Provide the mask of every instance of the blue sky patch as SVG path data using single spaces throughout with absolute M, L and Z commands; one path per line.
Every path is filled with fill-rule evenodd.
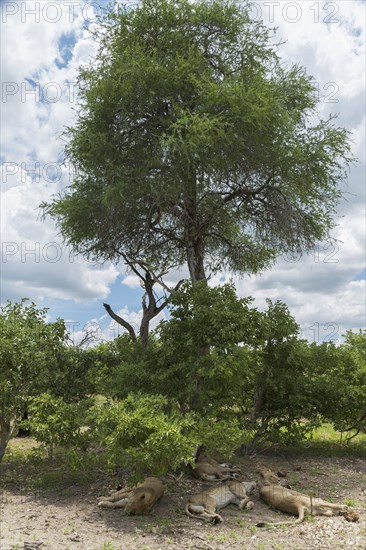
M 72 33 L 63 34 L 58 41 L 59 57 L 55 59 L 55 63 L 58 68 L 61 69 L 67 66 L 73 55 L 73 49 L 75 45 L 76 41 L 76 36 L 75 32 L 70 32 Z
M 366 266 L 364 269 L 355 276 L 353 280 L 355 281 L 360 280 L 365 280 L 366 278 Z

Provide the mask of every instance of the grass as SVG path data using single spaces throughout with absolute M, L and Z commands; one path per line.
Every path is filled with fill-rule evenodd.
M 83 464 L 75 465 L 70 464 L 66 459 L 64 450 L 57 450 L 52 460 L 48 458 L 47 454 L 32 438 L 14 438 L 9 444 L 0 467 L 0 487 L 5 487 L 10 486 L 22 491 L 30 491 L 35 492 L 39 497 L 43 493 L 54 489 L 58 491 L 63 490 L 76 485 L 85 485 L 95 478 L 95 472 L 93 468 L 87 467 Z
M 359 505 L 359 504 L 356 500 L 347 498 L 343 501 L 347 506 L 352 507 L 358 507 Z
M 65 535 L 69 535 L 75 532 L 76 528 L 75 523 L 71 520 L 73 519 L 69 518 L 68 521 L 67 527 L 64 528 L 63 533 Z
M 308 473 L 312 476 L 323 475 L 326 473 L 324 469 L 319 467 L 313 467 L 315 468 L 310 468 Z
M 308 456 L 343 457 L 366 458 L 366 434 L 360 434 L 355 438 L 347 442 L 341 441 L 339 432 L 334 429 L 331 424 L 324 423 L 303 441 L 295 445 L 290 448 L 286 448 L 286 454 Z

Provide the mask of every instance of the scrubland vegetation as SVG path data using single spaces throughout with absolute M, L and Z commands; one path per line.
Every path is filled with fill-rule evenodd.
M 192 461 L 196 447 L 203 442 L 210 451 L 229 458 L 236 451 L 251 455 L 273 446 L 300 447 L 307 444 L 314 448 L 319 444 L 319 434 L 323 434 L 323 449 L 327 446 L 328 433 L 336 433 L 344 448 L 356 448 L 365 435 L 366 389 L 366 333 L 347 332 L 343 345 L 336 347 L 333 343 L 311 344 L 298 337 L 299 328 L 284 303 L 268 301 L 268 309 L 262 313 L 254 307 L 250 298 L 238 299 L 232 286 L 210 288 L 205 285 L 185 283 L 171 298 L 170 318 L 160 323 L 146 349 L 126 335 L 86 350 L 69 346 L 63 322 L 45 323 L 46 312 L 24 302 L 5 306 L 1 312 L 1 327 L 0 416 L 2 456 L 10 438 L 16 434 L 19 426 L 29 429 L 33 437 L 51 456 L 56 449 L 62 448 L 71 462 L 104 460 L 109 467 L 124 467 L 137 476 L 147 471 L 159 475 L 178 470 Z M 21 421 L 27 409 L 29 420 Z

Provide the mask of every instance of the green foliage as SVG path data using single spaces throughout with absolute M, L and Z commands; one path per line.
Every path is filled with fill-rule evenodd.
M 256 438 L 289 444 L 302 438 L 310 430 L 319 425 L 319 414 L 314 406 L 312 397 L 313 385 L 309 360 L 310 352 L 307 342 L 298 339 L 299 327 L 285 304 L 279 301 L 273 303 L 267 299 L 268 309 L 263 314 L 264 332 L 265 336 L 262 345 L 255 350 L 256 361 L 253 365 L 255 372 L 255 379 L 253 409 L 251 416 L 251 422 L 257 426 Z
M 92 401 L 88 400 L 84 400 L 71 403 L 66 402 L 62 397 L 55 397 L 46 393 L 40 395 L 31 399 L 29 407 L 29 420 L 23 422 L 22 425 L 30 429 L 34 438 L 52 451 L 55 446 L 73 447 L 86 450 L 90 439 L 89 433 L 85 426 L 85 420 L 87 411 L 91 407 Z
M 335 428 L 353 435 L 365 431 L 366 391 L 366 333 L 347 332 L 345 343 L 338 347 L 331 344 L 313 345 L 298 338 L 299 327 L 284 303 L 267 301 L 267 311 L 261 312 L 253 307 L 251 298 L 238 299 L 231 284 L 211 289 L 204 283 L 186 283 L 172 296 L 169 320 L 161 322 L 147 349 L 125 336 L 86 352 L 65 346 L 63 323 L 47 325 L 44 320 L 45 311 L 21 304 L 5 306 L 1 319 L 1 327 L 4 344 L 0 356 L 4 366 L 0 375 L 2 418 L 18 419 L 28 403 L 30 417 L 27 423 L 36 440 L 51 451 L 59 446 L 65 448 L 69 460 L 77 467 L 88 456 L 90 461 L 100 461 L 100 449 L 110 466 L 126 467 L 137 478 L 149 472 L 159 476 L 192 462 L 198 444 L 205 444 L 210 453 L 229 458 L 238 447 L 252 450 L 266 442 L 290 445 L 301 441 L 324 421 L 332 423 Z M 38 338 L 34 338 L 35 327 Z
M 67 157 L 77 168 L 77 177 L 66 193 L 43 205 L 44 213 L 54 217 L 65 239 L 79 252 L 89 257 L 120 260 L 121 251 L 134 262 L 138 260 L 157 269 L 188 264 L 192 280 L 205 279 L 204 264 L 211 272 L 226 267 L 234 271 L 254 273 L 270 265 L 279 253 L 312 248 L 315 242 L 329 234 L 340 193 L 337 184 L 347 176 L 347 168 L 352 159 L 347 131 L 334 125 L 333 119 L 319 120 L 314 81 L 300 65 L 285 66 L 279 58 L 268 28 L 249 17 L 249 3 L 220 0 L 191 2 L 187 0 L 142 0 L 134 9 L 109 11 L 94 32 L 100 47 L 98 56 L 79 70 L 80 94 L 76 125 L 68 130 Z
M 172 296 L 170 318 L 160 324 L 147 352 L 124 337 L 115 341 L 112 346 L 119 359 L 101 382 L 100 393 L 116 398 L 125 398 L 129 392 L 138 391 L 148 394 L 160 394 L 177 402 L 181 413 L 195 412 L 200 414 L 200 442 L 219 441 L 223 450 L 229 428 L 223 428 L 221 422 L 233 428 L 238 437 L 237 444 L 253 440 L 257 443 L 268 441 L 289 445 L 301 440 L 310 432 L 318 427 L 321 421 L 333 419 L 339 429 L 349 427 L 365 411 L 364 394 L 363 336 L 348 334 L 345 346 L 311 345 L 298 338 L 299 327 L 284 303 L 267 301 L 267 311 L 260 312 L 252 306 L 250 298 L 238 299 L 232 286 L 226 285 L 212 289 L 201 283 L 191 284 L 187 282 Z M 216 430 L 215 437 L 207 435 Z M 215 446 L 212 451 L 221 452 Z
M 160 393 L 156 382 L 148 365 L 149 357 L 154 356 L 155 348 L 159 345 L 153 334 L 149 336 L 149 347 L 147 352 L 142 346 L 140 341 L 133 342 L 127 334 L 123 334 L 111 342 L 105 345 L 107 349 L 104 352 L 107 359 L 95 378 L 97 386 L 97 393 L 108 397 L 122 399 L 132 392 Z
M 105 447 L 110 464 L 129 468 L 135 473 L 140 474 L 147 470 L 159 475 L 166 474 L 170 469 L 175 470 L 193 456 L 197 441 L 192 430 L 195 425 L 194 419 L 191 415 L 182 416 L 174 405 L 165 397 L 157 395 L 147 395 L 130 394 L 126 399 L 119 401 L 109 401 L 100 405 L 96 405 L 90 414 L 92 432 L 95 433 L 96 440 Z
M 337 347 L 333 344 L 325 343 L 320 345 L 308 343 L 293 337 L 281 343 L 272 344 L 267 348 L 262 369 L 262 377 L 257 381 L 262 389 L 262 398 L 258 421 L 263 433 L 272 440 L 283 443 L 299 442 L 310 432 L 319 426 L 322 421 L 331 422 L 338 431 L 346 431 L 349 437 L 365 430 L 366 397 L 366 376 L 365 347 L 366 333 L 353 334 L 350 330 L 346 336 L 345 343 Z
M 236 450 L 242 445 L 244 441 L 248 440 L 254 436 L 254 431 L 244 430 L 237 415 L 232 414 L 223 419 L 211 418 L 213 419 L 202 418 L 198 427 L 199 441 L 204 444 L 210 454 L 214 456 L 222 456 L 226 460 L 231 458 Z
M 268 310 L 262 313 L 252 306 L 250 298 L 238 299 L 231 284 L 211 289 L 202 283 L 191 284 L 187 282 L 172 296 L 170 318 L 160 324 L 148 350 L 144 350 L 126 338 L 120 338 L 112 344 L 121 359 L 101 382 L 100 393 L 124 400 L 129 392 L 140 391 L 144 394 L 163 395 L 177 404 L 180 414 L 197 414 L 200 421 L 196 440 L 217 453 L 230 454 L 246 440 L 258 438 L 288 443 L 303 437 L 306 432 L 318 425 L 319 414 L 314 408 L 311 398 L 311 378 L 307 381 L 308 372 L 309 346 L 296 338 L 299 328 L 285 304 L 268 302 Z
M 53 323 L 46 323 L 47 309 L 37 309 L 34 303 L 28 304 L 25 299 L 18 303 L 9 303 L 0 310 L 0 461 L 10 438 L 17 431 L 24 412 L 29 405 L 31 416 L 28 423 L 22 426 L 33 429 L 36 439 L 46 445 L 75 445 L 80 437 L 77 433 L 87 403 L 86 399 L 94 395 L 100 379 L 103 374 L 112 368 L 115 357 L 113 350 L 103 345 L 96 349 L 84 350 L 66 346 L 67 336 L 64 322 L 60 319 Z
M 109 396 L 122 398 L 132 391 L 164 395 L 177 401 L 182 412 L 191 410 L 206 411 L 209 416 L 219 414 L 221 418 L 227 416 L 234 407 L 242 407 L 247 388 L 250 392 L 251 376 L 251 354 L 249 347 L 262 339 L 261 314 L 254 308 L 250 306 L 252 299 L 238 299 L 231 284 L 216 288 L 210 288 L 203 284 L 197 283 L 193 285 L 187 282 L 172 296 L 171 303 L 170 319 L 161 323 L 146 352 L 139 344 L 135 344 L 122 337 L 115 341 L 113 345 L 120 358 L 118 366 L 109 372 L 100 386 L 100 392 Z
M 151 365 L 160 377 L 164 392 L 177 398 L 182 408 L 204 410 L 210 415 L 218 413 L 228 407 L 241 406 L 250 367 L 250 354 L 247 346 L 255 342 L 260 332 L 260 315 L 255 308 L 250 307 L 251 299 L 237 299 L 233 286 L 227 285 L 215 288 L 210 288 L 203 284 L 193 284 L 186 283 L 172 298 L 171 319 L 161 323 L 158 330 L 160 345 Z
M 34 303 L 28 304 L 25 299 L 15 305 L 10 302 L 0 308 L 0 458 L 0 462 L 9 440 L 16 429 L 30 397 L 40 392 L 50 379 L 50 372 L 57 367 L 57 355 L 64 346 L 65 336 L 65 327 L 63 321 L 59 320 L 54 323 L 45 323 L 47 309 L 37 309 Z
M 196 448 L 203 441 L 209 450 L 229 458 L 241 442 L 244 435 L 236 419 L 224 420 L 209 419 L 196 413 L 188 413 L 182 414 L 176 402 L 161 395 L 131 394 L 122 400 L 111 400 L 95 406 L 89 413 L 90 432 L 93 436 L 94 441 L 103 446 L 111 466 L 125 467 L 138 476 L 150 471 L 157 475 L 164 475 L 169 471 L 174 471 L 186 464 L 192 463 Z
M 115 368 L 117 361 L 117 354 L 114 344 L 108 345 L 103 343 L 96 347 L 85 350 L 77 347 L 63 346 L 57 350 L 56 363 L 53 369 L 48 371 L 48 376 L 42 387 L 42 391 L 46 392 L 56 397 L 61 397 L 67 402 L 75 402 L 95 395 L 99 386 L 100 380 Z
M 348 331 L 345 339 L 345 343 L 336 348 L 333 344 L 323 344 L 319 346 L 312 345 L 312 360 L 315 373 L 313 384 L 314 404 L 324 420 L 332 422 L 335 428 L 340 431 L 348 431 L 348 436 L 353 436 L 357 431 L 366 432 L 366 332 L 355 333 Z
M 209 346 L 228 354 L 238 343 L 253 344 L 263 336 L 261 332 L 260 315 L 254 307 L 250 307 L 253 301 L 251 297 L 238 299 L 233 285 L 227 284 L 216 287 L 207 287 L 203 282 L 191 283 L 185 282 L 178 291 L 174 293 L 170 300 L 171 308 L 171 319 L 162 323 L 159 328 L 159 336 L 162 342 L 168 341 L 177 341 L 177 347 L 185 344 L 180 354 L 186 353 L 188 357 L 201 347 Z M 184 335 L 189 335 L 188 340 Z

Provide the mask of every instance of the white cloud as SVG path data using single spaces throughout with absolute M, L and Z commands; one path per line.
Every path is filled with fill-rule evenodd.
M 77 302 L 93 300 L 106 297 L 109 293 L 110 285 L 115 282 L 118 272 L 112 265 L 101 266 L 92 264 L 74 256 L 68 248 L 62 245 L 56 231 L 53 221 L 48 219 L 42 223 L 39 219 L 39 205 L 44 196 L 45 188 L 33 182 L 26 172 L 20 169 L 15 175 L 4 174 L 6 167 L 2 168 L 2 178 L 6 185 L 1 195 L 1 226 L 2 298 L 15 300 L 25 296 L 37 301 L 51 296 L 64 299 L 72 299 Z M 49 185 L 46 190 L 49 194 L 54 189 Z
M 49 298 L 73 299 L 77 302 L 94 300 L 106 297 L 118 274 L 117 270 L 111 265 L 100 267 L 73 256 L 69 249 L 63 246 L 52 221 L 48 219 L 42 223 L 39 219 L 39 204 L 71 181 L 67 167 L 60 165 L 63 143 L 59 138 L 60 133 L 73 117 L 72 107 L 76 100 L 76 71 L 79 64 L 87 62 L 96 51 L 96 46 L 83 26 L 85 22 L 80 3 L 71 14 L 67 4 L 60 3 L 60 9 L 55 9 L 55 3 L 44 3 L 29 1 L 2 5 L 2 38 L 3 54 L 2 75 L 3 79 L 2 156 L 5 161 L 2 167 L 1 188 L 2 287 L 1 298 L 16 299 L 26 295 L 37 301 Z M 71 32 L 77 40 L 72 58 L 66 67 L 59 68 L 62 55 L 59 41 Z M 89 5 L 88 14 L 93 15 Z
M 282 40 L 287 41 L 280 51 L 282 59 L 288 63 L 298 63 L 306 67 L 308 74 L 313 75 L 319 87 L 319 91 L 323 99 L 323 110 L 338 111 L 338 104 L 341 99 L 349 100 L 354 99 L 364 93 L 365 73 L 365 64 L 364 60 L 365 48 L 365 6 L 363 2 L 346 0 L 314 2 L 290 2 L 282 0 L 277 2 L 259 2 L 261 13 L 267 23 L 278 27 L 277 35 Z
M 122 284 L 125 285 L 130 288 L 140 288 L 141 286 L 141 281 L 137 275 L 128 274 L 130 275 L 126 275 L 122 281 Z

